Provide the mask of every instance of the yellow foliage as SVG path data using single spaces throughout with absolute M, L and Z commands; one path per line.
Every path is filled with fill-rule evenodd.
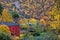
M 28 21 L 29 20 L 25 18 L 23 19 L 24 23 L 27 23 Z
M 12 17 L 10 13 L 9 15 L 8 9 L 4 9 L 2 13 L 2 21 L 5 22 L 13 22 L 13 18 Z
M 21 33 L 20 36 L 22 38 L 26 35 Z
M 45 13 L 48 15 L 51 15 L 51 11 L 49 11 Z
M 8 7 L 11 7 L 12 5 L 12 3 L 6 3 L 7 8 Z
M 28 22 L 28 19 L 25 18 L 18 21 L 19 24 L 23 24 Z
M 3 31 L 1 32 L 5 32 L 11 35 L 11 33 L 8 26 L 3 24 L 4 25 L 0 25 L 0 32 Z
M 38 21 L 36 19 L 32 18 L 28 21 L 31 23 L 36 23 Z
M 41 18 L 40 23 L 46 25 L 46 22 L 43 18 L 42 20 Z
M 51 10 L 46 12 L 46 14 L 51 15 L 57 14 L 56 13 L 57 11 L 57 7 L 55 5 Z
M 21 21 L 20 19 L 18 23 L 20 24 L 24 24 L 24 22 L 21 18 Z
M 15 40 L 19 40 L 19 37 L 17 36 L 13 39 Z
M 60 15 L 59 14 L 55 16 L 54 15 L 54 19 L 60 20 L 59 19 Z
M 51 22 L 50 25 L 52 28 L 53 29 L 55 29 L 59 26 L 57 21 L 53 21 L 55 22 Z

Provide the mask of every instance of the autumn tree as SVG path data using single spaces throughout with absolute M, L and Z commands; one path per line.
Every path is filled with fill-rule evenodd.
M 13 22 L 13 20 L 12 16 L 8 11 L 8 9 L 4 9 L 2 13 L 2 22 Z

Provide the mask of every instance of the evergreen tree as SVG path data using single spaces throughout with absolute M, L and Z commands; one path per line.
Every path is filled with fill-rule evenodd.
M 0 15 L 2 15 L 3 8 L 1 2 L 0 5 Z

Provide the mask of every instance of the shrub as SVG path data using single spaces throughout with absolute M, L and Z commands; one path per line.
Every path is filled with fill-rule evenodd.
M 4 32 L 0 32 L 0 40 L 13 40 L 12 36 Z
M 36 36 L 32 38 L 28 36 L 28 38 L 26 37 L 27 38 L 23 40 L 58 40 L 58 39 L 57 35 L 52 32 L 43 32 L 39 35 L 41 36 Z
M 0 32 L 4 32 L 10 34 L 11 34 L 8 26 L 3 24 L 4 25 L 0 25 Z

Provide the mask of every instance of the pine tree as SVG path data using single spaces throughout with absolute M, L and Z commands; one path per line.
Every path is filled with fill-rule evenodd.
M 1 2 L 0 5 L 0 15 L 2 15 L 3 8 Z

